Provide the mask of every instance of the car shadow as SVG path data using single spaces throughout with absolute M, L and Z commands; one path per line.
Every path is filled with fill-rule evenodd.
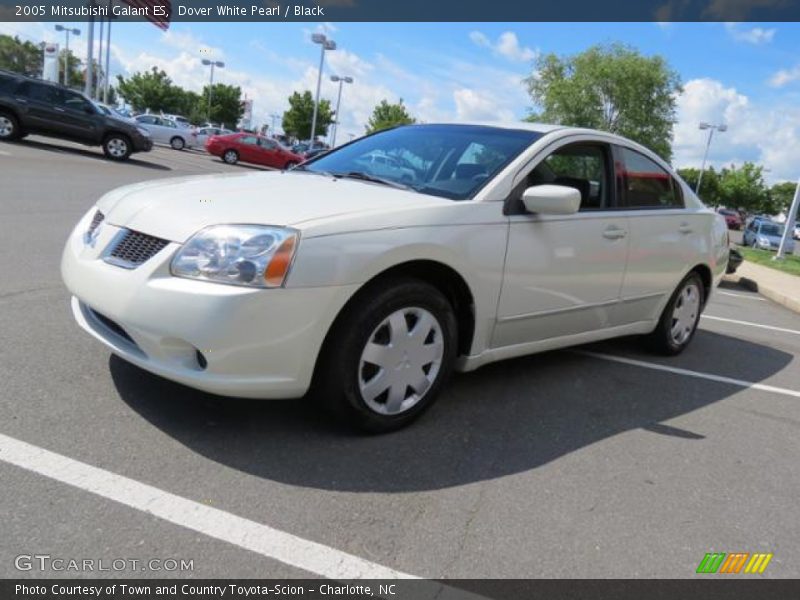
M 362 435 L 335 423 L 307 399 L 268 401 L 225 398 L 199 392 L 148 373 L 114 356 L 110 360 L 110 372 L 121 399 L 146 420 L 196 453 L 228 466 L 262 478 L 292 485 L 351 492 L 405 492 L 441 489 L 497 478 L 538 468 L 566 455 L 626 431 L 643 429 L 654 435 L 667 435 L 686 443 L 714 443 L 701 431 L 687 431 L 667 421 L 707 406 L 740 392 L 740 387 L 600 360 L 571 351 L 559 351 L 496 363 L 470 373 L 456 375 L 439 400 L 424 417 L 404 430 L 384 435 Z M 713 352 L 719 365 L 730 359 L 736 368 L 747 368 L 737 378 L 760 382 L 783 369 L 793 358 L 786 352 L 703 330 L 680 358 L 683 364 L 695 364 L 695 370 L 715 372 L 705 359 Z M 641 361 L 653 358 L 641 352 L 635 340 L 624 340 L 585 347 L 594 351 L 636 354 Z
M 88 147 L 84 148 L 58 145 L 36 140 L 30 140 L 24 139 L 12 143 L 35 148 L 39 150 L 56 153 L 66 153 L 85 157 L 104 162 L 111 162 L 115 164 L 137 166 L 150 169 L 164 171 L 172 171 L 171 167 L 154 163 L 131 157 L 124 161 L 112 161 L 105 156 L 101 150 L 97 150 Z M 138 153 L 133 155 L 137 157 Z

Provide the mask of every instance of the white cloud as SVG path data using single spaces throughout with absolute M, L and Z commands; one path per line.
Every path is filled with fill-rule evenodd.
M 780 88 L 792 82 L 800 80 L 800 64 L 790 69 L 782 69 L 777 72 L 770 78 L 769 83 L 772 87 Z
M 454 90 L 453 97 L 456 109 L 456 120 L 471 121 L 506 121 L 513 120 L 514 116 L 512 111 L 506 108 L 499 108 L 499 103 L 492 93 L 485 90 L 478 90 L 467 88 L 463 88 Z
M 772 170 L 767 175 L 771 181 L 797 179 L 800 160 L 800 107 L 793 105 L 768 106 L 755 102 L 735 89 L 712 79 L 694 79 L 685 84 L 683 93 L 678 99 L 678 121 L 675 128 L 674 155 L 673 163 L 679 167 L 690 166 L 699 167 L 709 132 L 698 129 L 699 122 L 724 123 L 729 129 L 723 133 L 715 133 L 709 154 L 710 163 L 718 167 L 750 160 Z
M 755 27 L 748 29 L 742 29 L 740 24 L 729 22 L 725 24 L 725 28 L 728 33 L 735 41 L 747 43 L 755 45 L 768 44 L 772 42 L 777 30 L 773 28 L 767 29 L 760 27 Z
M 203 57 L 218 60 L 224 59 L 225 55 L 221 48 L 209 46 L 203 42 L 188 30 L 180 31 L 170 29 L 161 36 L 161 42 L 169 46 L 191 54 L 203 55 Z
M 522 48 L 515 33 L 510 31 L 502 32 L 494 44 L 485 34 L 479 31 L 473 31 L 469 35 L 471 41 L 478 46 L 489 49 L 496 55 L 501 56 L 512 62 L 529 62 L 537 56 L 537 52 L 526 46 Z

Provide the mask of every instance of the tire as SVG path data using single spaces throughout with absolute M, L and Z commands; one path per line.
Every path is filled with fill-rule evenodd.
M 128 159 L 132 152 L 132 145 L 130 139 L 126 136 L 122 134 L 112 133 L 107 136 L 103 142 L 103 149 L 104 153 L 109 159 L 117 161 L 123 161 Z
M 178 136 L 174 136 L 170 141 L 170 146 L 175 150 L 183 150 L 185 147 L 185 143 L 184 139 Z
M 4 111 L 0 111 L 0 141 L 12 141 L 21 138 L 21 129 L 17 118 L 9 112 Z
M 291 169 L 297 165 L 298 163 L 294 161 L 289 161 L 285 164 L 284 169 L 284 170 L 288 170 Z
M 664 309 L 656 329 L 646 337 L 647 344 L 652 351 L 662 355 L 673 356 L 681 353 L 689 344 L 693 338 L 697 328 L 705 299 L 704 285 L 700 277 L 696 272 L 692 272 L 684 278 L 678 286 Z
M 232 150 L 227 150 L 222 154 L 223 161 L 227 163 L 232 165 L 237 163 L 239 159 L 238 151 L 230 149 Z
M 433 404 L 452 371 L 457 349 L 457 324 L 452 306 L 441 292 L 430 284 L 413 279 L 404 278 L 389 281 L 364 290 L 337 320 L 328 335 L 321 354 L 315 378 L 314 393 L 328 410 L 364 431 L 378 433 L 397 430 L 411 423 Z

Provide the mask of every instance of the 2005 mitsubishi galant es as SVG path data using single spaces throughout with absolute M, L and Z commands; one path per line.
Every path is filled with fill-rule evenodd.
M 642 146 L 604 132 L 515 122 L 507 125 L 415 125 L 391 129 L 357 140 L 291 171 L 206 176 L 150 182 L 116 189 L 100 199 L 78 223 L 63 253 L 62 270 L 78 324 L 125 360 L 171 380 L 221 395 L 266 398 L 301 397 L 311 388 L 333 408 L 367 430 L 384 431 L 404 426 L 430 406 L 454 368 L 467 372 L 492 361 L 624 335 L 645 334 L 655 350 L 675 355 L 689 344 L 709 295 L 724 273 L 729 255 L 726 222 L 706 207 L 664 161 Z

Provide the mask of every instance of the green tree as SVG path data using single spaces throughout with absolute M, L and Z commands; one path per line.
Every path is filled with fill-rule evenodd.
M 290 107 L 283 115 L 282 124 L 284 132 L 301 140 L 308 140 L 311 134 L 314 104 L 314 100 L 310 90 L 302 93 L 294 92 L 288 99 Z M 318 110 L 316 130 L 316 135 L 323 137 L 327 134 L 328 129 L 333 120 L 333 115 L 329 100 L 320 100 Z
M 648 147 L 667 160 L 671 158 L 671 146 L 673 127 L 675 121 L 676 97 L 682 90 L 678 75 L 661 56 L 646 57 L 633 48 L 619 43 L 594 46 L 576 55 L 560 57 L 552 53 L 540 56 L 533 74 L 525 80 L 531 97 L 540 111 L 529 116 L 528 120 L 599 129 L 628 137 Z
M 199 97 L 196 93 L 189 92 L 173 84 L 166 72 L 154 66 L 150 71 L 138 72 L 127 78 L 117 75 L 117 93 L 137 111 L 149 110 L 183 114 L 189 112 Z
M 365 130 L 368 134 L 395 126 L 415 123 L 417 120 L 409 115 L 401 98 L 397 104 L 391 104 L 385 99 L 375 106 Z
M 43 63 L 43 51 L 41 46 L 28 41 L 23 41 L 18 38 L 3 34 L 0 34 L 0 68 L 30 76 L 40 77 L 42 73 Z
M 202 94 L 200 98 L 200 110 L 206 115 L 206 119 L 213 123 L 222 123 L 227 127 L 231 129 L 235 128 L 244 111 L 242 103 L 241 87 L 222 84 L 214 84 L 211 90 L 211 106 L 210 115 L 208 111 L 209 86 L 205 86 Z
M 702 181 L 702 186 L 699 192 L 700 198 L 708 205 L 713 206 L 717 206 L 725 203 L 721 197 L 719 188 L 720 184 L 719 175 L 713 167 L 709 167 L 704 171 Z M 696 190 L 700 172 L 698 168 L 683 168 L 676 170 L 682 179 L 687 183 L 692 190 Z
M 68 52 L 63 48 L 59 54 L 58 72 L 59 82 L 65 81 L 64 76 L 65 65 L 66 66 L 68 75 L 67 82 L 67 86 L 76 89 L 83 89 L 85 73 L 81 68 L 81 60 L 75 56 L 71 50 Z
M 795 194 L 797 186 L 796 182 L 787 181 L 775 184 L 768 190 L 769 205 L 770 211 L 764 211 L 770 214 L 777 214 L 783 211 L 788 213 Z
M 750 213 L 769 212 L 769 199 L 766 185 L 763 178 L 763 168 L 750 162 L 745 162 L 739 169 L 733 165 L 729 168 L 723 168 L 719 175 L 719 193 L 721 203 L 730 208 L 743 210 Z

